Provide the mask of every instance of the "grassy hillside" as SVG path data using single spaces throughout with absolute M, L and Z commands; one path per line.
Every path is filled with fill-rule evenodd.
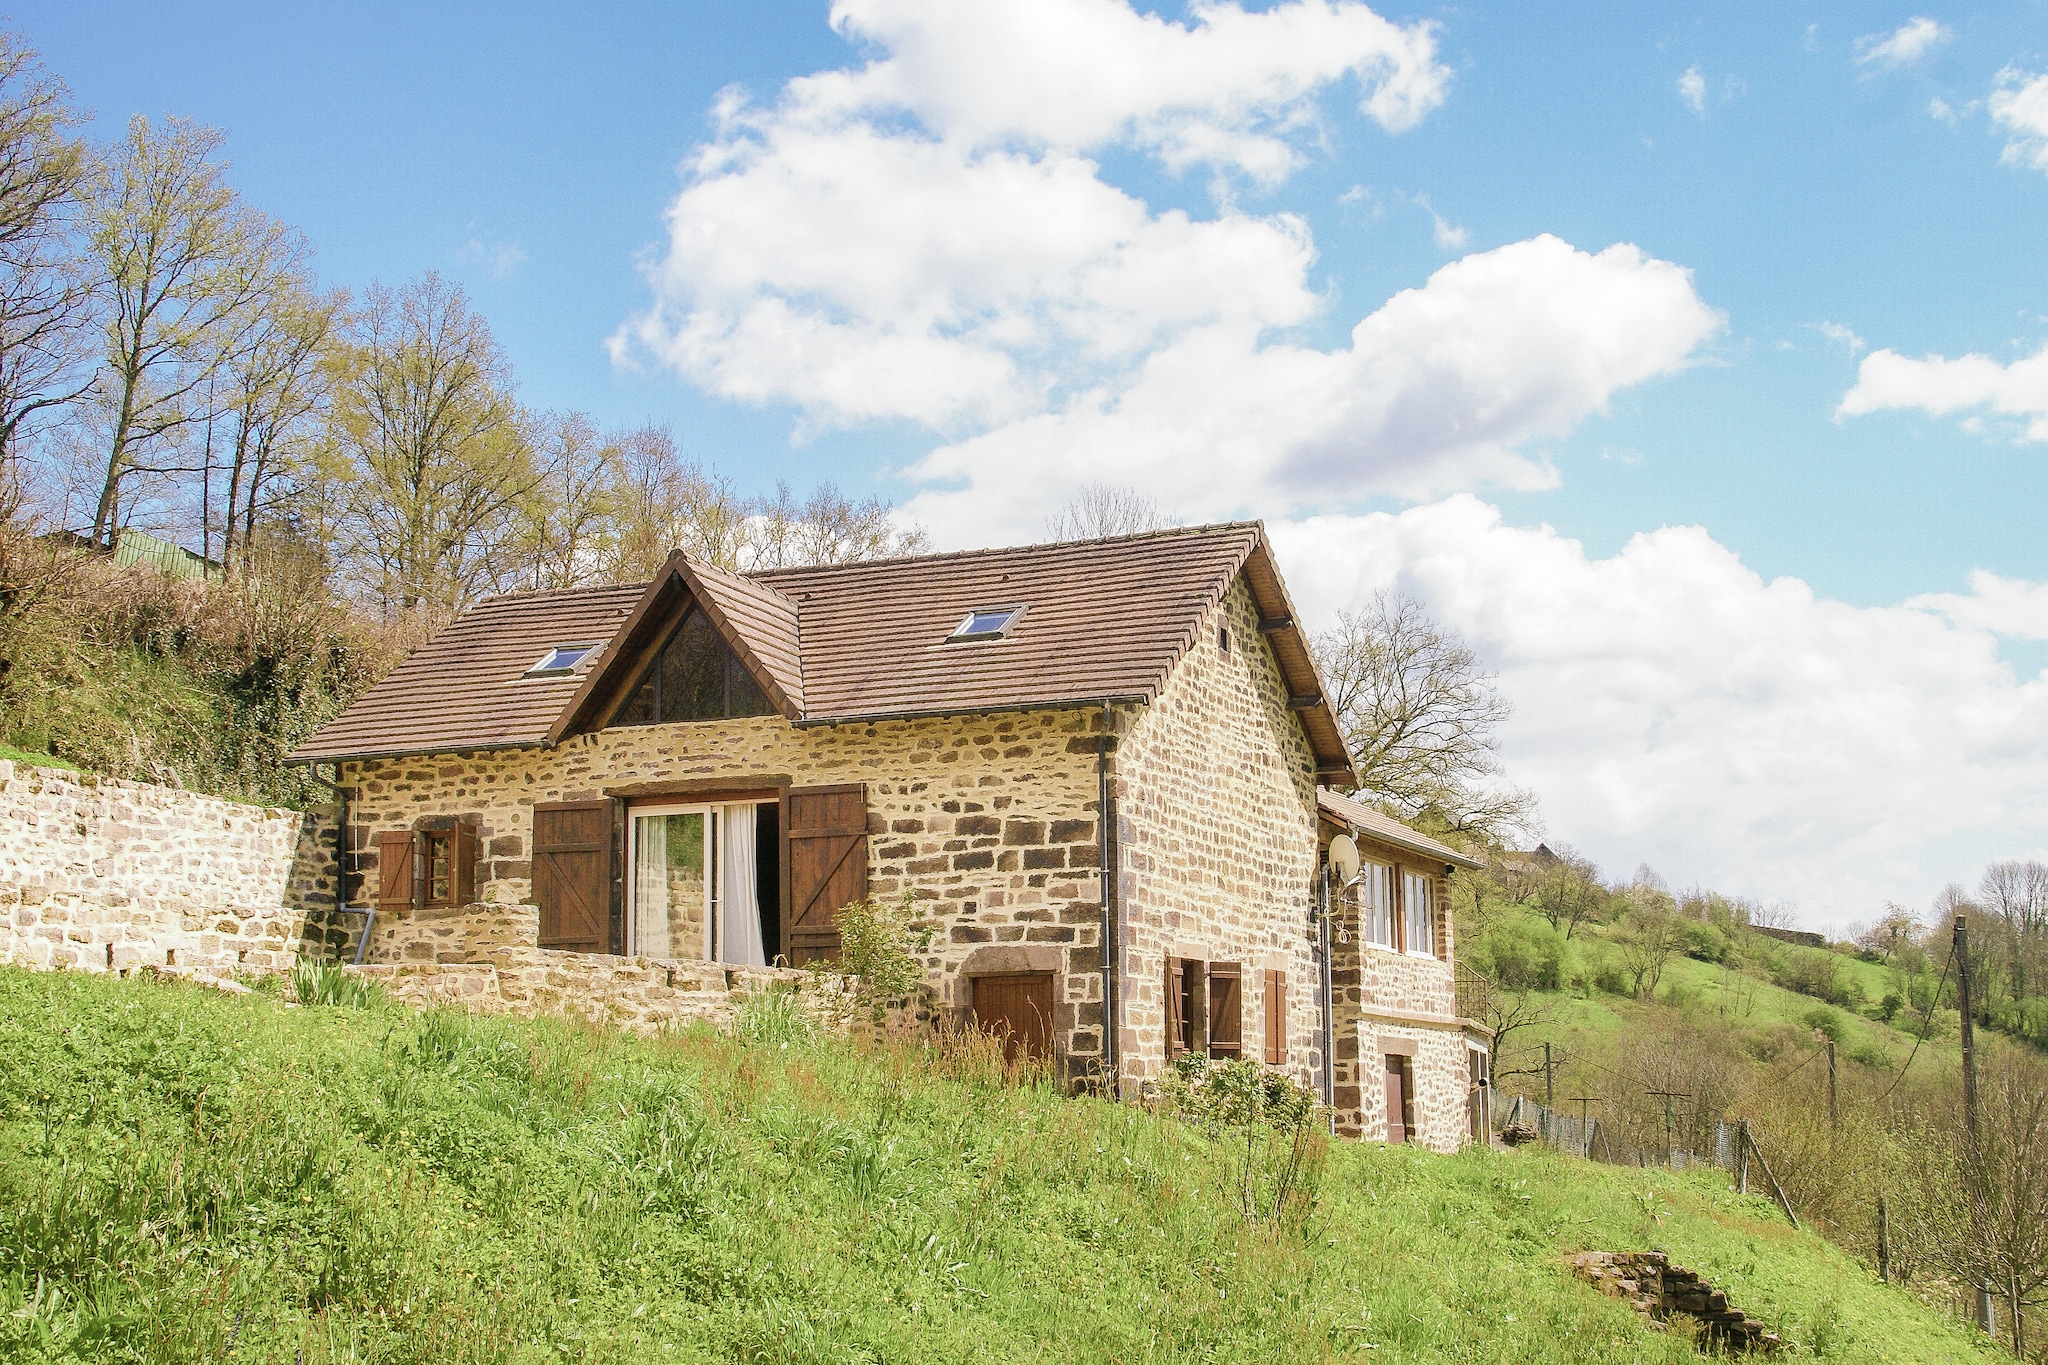
M 410 1013 L 384 1006 L 291 1008 L 261 994 L 230 997 L 182 985 L 0 970 L 0 1357 L 10 1360 L 459 1361 L 1682 1361 L 1694 1351 L 1567 1278 L 1560 1263 L 1571 1249 L 1658 1247 L 1709 1275 L 1806 1353 L 1844 1360 L 1920 1362 L 1989 1358 L 1966 1332 L 1718 1181 L 1480 1150 L 1454 1157 L 1336 1143 L 1308 1223 L 1288 1230 L 1247 1227 L 1220 1189 L 1224 1153 L 1188 1125 L 1137 1109 L 1005 1086 L 973 1053 L 813 1039 L 786 1011 L 754 1010 L 731 1035 L 702 1028 L 649 1043 L 563 1024 Z

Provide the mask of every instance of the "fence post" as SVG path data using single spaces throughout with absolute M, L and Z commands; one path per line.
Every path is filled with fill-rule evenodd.
M 1750 1141 L 1748 1119 L 1740 1119 L 1738 1142 L 1740 1167 L 1738 1193 L 1744 1195 L 1748 1193 Z
M 1877 1253 L 1878 1273 L 1881 1282 L 1888 1282 L 1890 1254 L 1888 1208 L 1886 1197 L 1881 1192 L 1877 1198 Z
M 1776 1179 L 1761 1148 L 1756 1146 L 1752 1140 L 1750 1145 L 1755 1152 L 1760 1167 L 1765 1178 L 1794 1229 L 1798 1230 L 1800 1225 L 1795 1213 L 1782 1187 Z

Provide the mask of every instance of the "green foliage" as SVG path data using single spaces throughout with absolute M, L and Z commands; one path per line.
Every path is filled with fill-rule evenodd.
M 1326 1117 L 1313 1092 L 1279 1072 L 1244 1059 L 1216 1063 L 1200 1052 L 1179 1057 L 1167 1075 L 1164 1093 L 1173 1110 L 1209 1134 L 1221 1163 L 1224 1189 L 1248 1224 L 1274 1224 L 1301 1236 L 1315 1210 L 1328 1154 Z
M 362 1009 L 378 1007 L 385 1002 L 385 996 L 377 984 L 349 971 L 337 964 L 301 957 L 293 964 L 291 983 L 295 997 L 300 1004 Z
M 1845 1038 L 1845 1025 L 1842 1015 L 1834 1009 L 1823 1005 L 1808 1009 L 1801 1017 L 1801 1021 L 1815 1032 L 1838 1044 Z
M 907 888 L 898 902 L 886 903 L 872 898 L 847 904 L 833 918 L 842 942 L 836 970 L 855 979 L 857 999 L 879 1020 L 888 1004 L 908 998 L 926 981 L 926 968 L 919 954 L 927 950 L 936 927 L 918 915 L 912 893 Z
M 1466 961 L 1496 985 L 1509 990 L 1558 990 L 1563 986 L 1566 958 L 1566 940 L 1560 932 L 1543 919 L 1531 914 L 1517 912 L 1498 915 L 1489 920 L 1484 933 L 1467 948 Z
M 1600 1166 L 1533 1151 L 1457 1155 L 1332 1142 L 1315 1215 L 1302 1231 L 1248 1224 L 1217 1172 L 1224 1136 L 1138 1107 L 957 1078 L 944 1050 L 883 1040 L 770 1043 L 791 1021 L 768 999 L 736 1035 L 699 1028 L 646 1042 L 566 1021 L 296 1007 L 172 982 L 0 970 L 0 1360 L 31 1362 L 357 1362 L 377 1365 L 734 1360 L 771 1362 L 1226 1361 L 1693 1362 L 1696 1352 L 1563 1274 L 1562 1257 L 1578 1248 L 1656 1245 L 1711 1278 L 1798 1344 L 1873 1363 L 1994 1360 L 1978 1340 L 1718 1179 Z

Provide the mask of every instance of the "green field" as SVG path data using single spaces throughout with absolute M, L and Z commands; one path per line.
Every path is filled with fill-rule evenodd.
M 567 1024 L 410 1013 L 390 1006 L 292 1008 L 262 993 L 234 997 L 180 984 L 0 970 L 0 1354 L 9 1361 L 1252 1361 L 1678 1361 L 1695 1350 L 1567 1278 L 1562 1259 L 1574 1249 L 1660 1248 L 1709 1275 L 1806 1353 L 1844 1360 L 1919 1362 L 1989 1358 L 1965 1330 L 1717 1179 L 1599 1166 L 1528 1152 L 1443 1155 L 1342 1143 L 1332 1148 L 1314 1213 L 1299 1227 L 1248 1226 L 1222 1190 L 1226 1151 L 1184 1123 L 1140 1109 L 1005 1086 L 981 1057 L 915 1045 L 814 1039 L 787 1010 L 753 1010 L 732 1034 L 704 1028 L 645 1042 Z

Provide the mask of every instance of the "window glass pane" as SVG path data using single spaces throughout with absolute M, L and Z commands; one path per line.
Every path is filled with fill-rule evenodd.
M 651 671 L 621 709 L 612 724 L 619 725 L 643 725 L 655 723 L 657 717 L 654 673 Z
M 768 715 L 773 709 L 766 695 L 737 657 L 728 652 L 728 661 L 730 682 L 728 715 L 735 718 Z
M 425 839 L 428 865 L 428 884 L 426 900 L 434 904 L 447 904 L 451 898 L 450 875 L 450 834 L 437 832 L 427 834 Z
M 1393 901 L 1393 868 L 1376 863 L 1366 863 L 1363 868 L 1363 876 L 1360 886 L 1362 931 L 1368 945 L 1386 948 L 1395 947 Z
M 708 956 L 709 865 L 706 811 L 634 816 L 631 895 L 632 951 L 639 956 L 678 959 L 701 959 Z
M 725 718 L 725 679 L 728 650 L 707 619 L 700 612 L 692 611 L 662 654 L 660 683 L 661 717 L 666 722 Z
M 1411 952 L 1421 954 L 1434 954 L 1433 938 L 1434 918 L 1431 878 L 1410 873 L 1403 876 L 1404 903 L 1406 907 L 1407 949 Z

